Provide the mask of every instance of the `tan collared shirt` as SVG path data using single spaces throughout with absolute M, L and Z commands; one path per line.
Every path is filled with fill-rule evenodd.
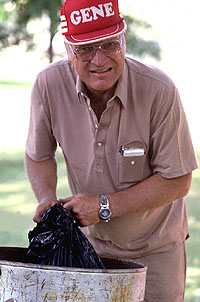
M 66 160 L 69 183 L 73 194 L 81 192 L 97 194 L 108 194 L 126 189 L 156 173 L 168 178 L 177 177 L 188 173 L 197 168 L 197 164 L 185 115 L 178 92 L 172 81 L 162 72 L 154 67 L 148 66 L 126 57 L 123 72 L 118 82 L 114 95 L 109 101 L 99 123 L 91 107 L 82 82 L 77 76 L 71 63 L 66 60 L 62 60 L 51 65 L 39 74 L 34 86 L 32 94 L 31 117 L 26 153 L 35 161 L 42 161 L 53 156 L 58 142 L 61 147 Z M 82 229 L 98 252 L 98 253 L 123 257 L 136 257 L 170 249 L 183 242 L 188 232 L 188 226 L 184 201 L 180 199 L 169 204 L 146 212 L 115 217 L 108 223 L 101 222 L 96 225 Z M 122 155 L 122 149 L 133 151 L 132 156 L 127 157 Z

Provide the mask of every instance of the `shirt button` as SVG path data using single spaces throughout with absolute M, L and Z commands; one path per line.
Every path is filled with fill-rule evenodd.
M 99 142 L 96 144 L 100 147 L 103 145 L 101 144 L 103 143 Z
M 131 161 L 131 165 L 134 165 L 135 163 L 135 161 Z
M 92 110 L 90 106 L 88 106 L 89 111 L 91 111 Z
M 95 124 L 95 128 L 98 129 L 98 124 Z

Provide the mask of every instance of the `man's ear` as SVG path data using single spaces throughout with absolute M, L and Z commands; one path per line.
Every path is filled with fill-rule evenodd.
M 125 31 L 122 35 L 122 45 L 124 56 L 126 52 L 126 33 Z
M 124 36 L 125 42 L 126 44 L 126 32 L 124 32 L 123 34 Z
M 66 51 L 67 51 L 68 58 L 71 62 L 72 55 L 73 55 L 72 51 L 70 47 L 67 43 L 63 43 L 65 44 Z

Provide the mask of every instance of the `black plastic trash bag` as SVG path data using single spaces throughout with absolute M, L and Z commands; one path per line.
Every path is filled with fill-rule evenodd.
M 56 204 L 46 211 L 42 219 L 32 231 L 30 231 L 28 235 L 29 239 L 29 244 L 27 256 L 27 261 L 38 264 L 69 267 L 86 268 L 105 268 L 101 260 L 90 243 L 80 229 L 73 216 L 72 212 L 67 211 L 62 205 Z

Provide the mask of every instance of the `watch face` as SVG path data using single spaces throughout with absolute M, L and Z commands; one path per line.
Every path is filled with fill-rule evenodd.
M 101 209 L 99 214 L 100 214 L 101 219 L 106 220 L 110 218 L 110 209 Z

